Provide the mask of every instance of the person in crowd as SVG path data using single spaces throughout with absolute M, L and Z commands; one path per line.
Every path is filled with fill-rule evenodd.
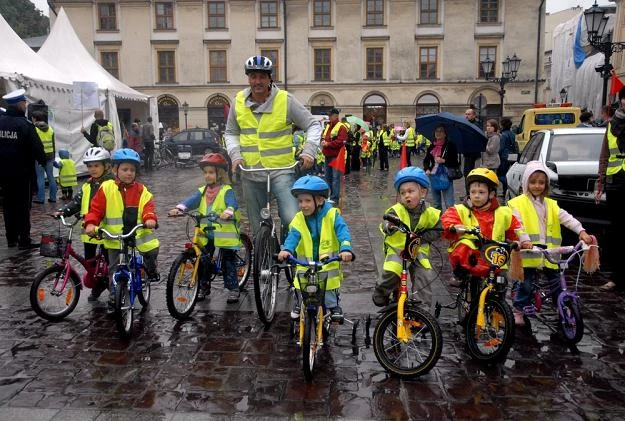
M 389 165 L 388 156 L 390 148 L 392 135 L 390 127 L 384 123 L 378 132 L 377 137 L 377 143 L 379 156 L 380 166 L 380 171 L 389 171 Z
M 361 128 L 360 157 L 362 161 L 362 165 L 364 166 L 366 174 L 370 176 L 371 172 L 372 162 L 371 163 L 372 149 L 371 143 L 369 140 L 369 135 L 370 131 L 368 132 Z
M 361 151 L 361 140 L 363 131 L 358 124 L 354 124 L 351 132 L 352 134 L 351 139 L 352 141 L 351 152 L 349 160 L 350 166 L 352 171 L 360 171 L 361 163 L 360 159 Z
M 135 121 L 131 124 L 131 128 L 128 134 L 128 148 L 135 150 L 140 156 L 143 156 L 145 147 L 144 146 L 141 131 L 140 122 Z
M 248 77 L 249 88 L 237 93 L 234 106 L 230 108 L 225 131 L 225 139 L 228 153 L 232 161 L 232 167 L 236 170 L 242 165 L 252 168 L 267 168 L 286 167 L 295 163 L 292 147 L 291 127 L 293 123 L 306 131 L 306 141 L 300 156 L 303 169 L 308 170 L 313 164 L 319 143 L 321 128 L 319 121 L 292 95 L 276 86 L 272 81 L 273 64 L 269 58 L 262 56 L 252 56 L 246 60 L 244 67 L 245 73 Z M 260 209 L 266 205 L 266 190 L 267 176 L 265 172 L 242 173 L 241 180 L 251 227 L 254 233 L 260 228 Z M 288 190 L 295 180 L 295 169 L 270 171 L 271 190 L 277 199 L 280 218 L 284 227 L 288 225 L 297 211 L 297 202 Z
M 455 203 L 453 182 L 448 178 L 446 168 L 458 168 L 460 164 L 458 158 L 458 154 L 456 145 L 447 138 L 447 130 L 444 124 L 436 127 L 434 132 L 435 138 L 434 142 L 428 148 L 423 163 L 423 167 L 426 174 L 432 177 L 437 177 L 444 181 L 446 177 L 447 183 L 441 184 L 431 183 L 432 204 L 437 209 L 442 210 L 451 206 Z
M 498 177 L 502 186 L 502 195 L 505 197 L 507 189 L 507 182 L 506 175 L 511 165 L 508 159 L 510 154 L 519 154 L 519 149 L 515 134 L 511 131 L 512 123 L 510 118 L 505 117 L 501 119 L 502 129 L 500 135 L 500 145 L 499 150 L 500 164 L 497 170 Z
M 596 126 L 599 127 L 607 127 L 615 112 L 615 107 L 612 105 L 604 105 L 601 109 L 601 122 Z
M 338 157 L 341 150 L 345 145 L 348 140 L 348 129 L 343 123 L 339 121 L 339 109 L 333 108 L 330 112 L 329 121 L 324 130 L 322 136 L 322 152 L 325 157 L 325 167 L 324 172 L 326 181 L 330 187 L 330 200 L 332 204 L 339 205 L 341 190 L 341 185 L 342 175 L 340 171 L 332 165 Z
M 347 138 L 344 143 L 345 151 L 345 170 L 344 174 L 346 175 L 350 174 L 351 170 L 351 159 L 352 147 L 354 142 L 352 129 L 351 124 L 347 120 L 345 115 L 341 120 L 341 124 L 346 128 L 347 132 Z M 322 142 L 324 139 L 322 137 Z
M 300 210 L 291 221 L 288 234 L 278 258 L 281 262 L 289 256 L 295 256 L 302 260 L 313 260 L 318 262 L 325 257 L 338 255 L 340 260 L 323 266 L 319 274 L 320 278 L 325 282 L 325 307 L 331 311 L 331 321 L 343 323 L 343 312 L 340 306 L 340 285 L 343 278 L 341 267 L 341 262 L 348 262 L 354 260 L 355 256 L 352 250 L 350 233 L 348 227 L 337 208 L 331 206 L 326 200 L 329 194 L 329 186 L 324 180 L 316 176 L 307 175 L 298 179 L 291 188 L 291 193 L 298 200 Z M 301 294 L 298 290 L 298 298 L 294 303 L 291 315 L 292 319 L 299 319 L 301 308 Z M 297 266 L 295 274 L 303 275 L 308 268 Z M 295 289 L 300 290 L 298 276 L 294 280 Z
M 463 171 L 465 179 L 470 171 L 475 168 L 476 162 L 481 156 L 479 152 L 477 153 L 467 153 L 463 154 L 464 164 Z M 464 115 L 466 120 L 473 124 L 481 130 L 483 130 L 481 122 L 478 120 L 476 110 L 471 107 L 466 110 Z
M 55 137 L 54 130 L 47 124 L 47 115 L 44 111 L 38 110 L 33 112 L 32 118 L 35 129 L 43 145 L 46 156 L 46 166 L 41 166 L 36 163 L 37 187 L 37 194 L 33 202 L 43 205 L 45 198 L 45 182 L 47 177 L 49 189 L 49 195 L 48 202 L 55 203 L 57 199 L 57 185 L 53 171 L 55 155 Z
M 417 138 L 415 134 L 414 128 L 411 127 L 410 123 L 406 122 L 406 128 L 403 134 L 397 134 L 397 140 L 401 143 L 405 143 L 407 150 L 406 149 L 407 165 L 411 167 L 411 155 L 414 154 L 416 155 L 416 140 Z
M 486 146 L 485 151 L 481 153 L 481 167 L 490 169 L 496 173 L 500 165 L 500 155 L 499 157 L 500 146 L 499 125 L 495 119 L 489 119 L 486 123 L 486 133 L 488 140 Z
M 141 127 L 141 136 L 143 141 L 144 151 L 144 166 L 147 171 L 152 171 L 154 167 L 155 136 L 154 127 L 152 123 L 152 117 L 148 117 L 146 122 Z
M 31 190 L 35 177 L 35 168 L 36 162 L 45 167 L 47 161 L 43 145 L 32 123 L 26 119 L 27 101 L 24 88 L 7 93 L 2 97 L 7 103 L 6 113 L 0 115 L 0 159 L 2 163 L 0 167 L 0 187 L 2 191 L 3 201 L 2 205 L 6 237 L 8 247 L 18 247 L 22 249 L 36 248 L 40 245 L 32 241 L 30 234 L 31 223 L 30 215 L 32 195 Z
M 592 112 L 590 111 L 583 111 L 580 115 L 580 123 L 575 127 L 582 128 L 590 128 L 594 127 L 594 117 Z
M 413 167 L 407 167 L 398 171 L 395 177 L 394 186 L 401 200 L 384 212 L 395 216 L 412 229 L 440 228 L 441 224 L 439 219 L 441 211 L 428 205 L 425 201 L 430 184 L 429 178 L 421 168 Z M 395 292 L 402 269 L 402 264 L 400 256 L 406 241 L 405 234 L 401 233 L 394 224 L 385 220 L 380 227 L 384 235 L 384 250 L 386 256 L 381 277 L 375 287 L 372 298 L 375 305 L 380 307 L 388 305 L 390 295 Z M 417 297 L 422 300 L 429 311 L 432 303 L 432 283 L 435 275 L 429 260 L 430 244 L 440 238 L 440 231 L 426 231 L 421 237 L 417 260 L 409 265 L 410 278 L 412 282 L 411 297 Z
M 54 163 L 55 167 L 59 168 L 59 185 L 62 191 L 62 200 L 73 200 L 73 187 L 77 185 L 77 175 L 75 166 L 75 162 L 71 159 L 71 155 L 69 151 L 63 149 L 58 152 L 59 156 L 59 160 Z
M 94 113 L 95 120 L 90 127 L 89 133 L 83 127 L 81 131 L 84 137 L 94 146 L 101 146 L 110 151 L 115 148 L 110 148 L 110 136 L 113 136 L 113 127 L 111 122 L 104 118 L 104 111 L 98 108 Z M 114 137 L 113 138 L 113 144 L 114 142 Z

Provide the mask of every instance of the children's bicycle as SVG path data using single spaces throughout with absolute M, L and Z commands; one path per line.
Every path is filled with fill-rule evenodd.
M 206 219 L 213 223 L 219 224 L 219 215 L 213 212 L 205 215 L 195 212 L 184 212 L 181 216 L 187 216 L 189 221 L 194 221 L 194 235 L 185 245 L 185 250 L 181 252 L 172 264 L 169 274 L 166 287 L 166 297 L 167 307 L 171 315 L 178 320 L 186 320 L 192 312 L 197 301 L 199 290 L 202 286 L 210 291 L 212 281 L 219 275 L 223 275 L 223 259 L 221 249 L 217 248 L 211 256 L 207 255 L 202 246 L 201 241 L 209 230 L 213 230 L 216 228 L 210 225 L 202 229 L 200 225 L 202 220 Z M 252 242 L 245 233 L 240 233 L 241 247 L 235 254 L 235 263 L 238 280 L 239 291 L 245 290 L 251 271 L 252 251 Z M 210 259 L 210 268 L 206 279 L 207 285 L 199 285 L 198 276 L 202 259 Z M 189 232 L 189 226 L 187 222 L 187 237 Z
M 271 212 L 271 171 L 287 170 L 299 166 L 299 161 L 287 167 L 271 168 L 250 168 L 238 167 L 245 172 L 266 172 L 267 176 L 266 205 L 260 212 L 261 224 L 254 239 L 254 268 L 253 273 L 255 302 L 259 318 L 268 327 L 272 322 L 275 316 L 278 283 L 281 266 L 273 264 L 273 256 L 280 251 L 281 242 L 277 231 L 277 227 Z M 292 285 L 293 275 L 290 268 L 284 268 L 285 275 L 288 282 Z M 285 225 L 291 221 L 282 221 Z
M 413 231 L 397 217 L 387 213 L 383 218 L 398 227 L 399 231 L 405 235 L 406 239 L 404 248 L 400 255 L 402 262 L 402 270 L 398 287 L 397 301 L 388 305 L 379 311 L 380 318 L 374 330 L 373 347 L 375 355 L 382 367 L 394 376 L 405 379 L 412 378 L 426 374 L 435 366 L 442 352 L 442 333 L 439 325 L 434 316 L 419 307 L 418 302 L 408 295 L 408 268 L 410 263 L 416 261 L 421 243 L 420 234 L 428 230 Z
M 30 293 L 30 301 L 32 309 L 41 317 L 51 321 L 59 321 L 72 313 L 78 303 L 82 287 L 92 288 L 97 287 L 105 288 L 108 283 L 108 267 L 103 246 L 99 245 L 97 255 L 91 259 L 87 259 L 76 253 L 72 245 L 74 226 L 83 219 L 77 216 L 73 222 L 67 222 L 64 217 L 60 215 L 59 223 L 68 229 L 68 236 L 65 244 L 59 237 L 52 240 L 48 251 L 42 251 L 43 256 L 61 259 L 37 274 L 31 286 Z M 74 267 L 72 266 L 70 257 L 76 259 L 87 271 L 81 279 Z
M 515 339 L 515 326 L 513 313 L 505 298 L 507 286 L 507 278 L 500 273 L 502 267 L 510 261 L 511 252 L 519 247 L 516 242 L 501 242 L 483 237 L 479 227 L 470 227 L 462 228 L 450 227 L 450 232 L 456 232 L 474 236 L 472 240 L 480 252 L 482 257 L 489 265 L 489 271 L 487 276 L 483 278 L 473 276 L 467 271 L 460 272 L 456 271 L 456 275 L 460 278 L 460 289 L 454 302 L 446 305 L 436 304 L 435 316 L 439 316 L 442 307 L 458 310 L 458 324 L 465 327 L 465 338 L 469 353 L 473 359 L 486 363 L 494 363 L 504 361 Z
M 143 264 L 143 257 L 137 252 L 135 238 L 138 229 L 145 228 L 145 224 L 138 224 L 126 234 L 113 234 L 103 228 L 97 228 L 96 232 L 110 239 L 119 241 L 119 263 L 116 271 L 113 275 L 113 287 L 111 292 L 115 298 L 115 308 L 114 315 L 117 328 L 121 336 L 126 338 L 131 335 L 134 318 L 135 298 L 137 298 L 144 309 L 148 306 L 151 295 L 151 286 Z
M 549 262 L 558 265 L 558 276 L 553 279 L 547 279 L 543 273 L 534 283 L 532 298 L 532 303 L 523 309 L 527 329 L 531 329 L 530 322 L 527 316 L 536 316 L 541 310 L 543 303 L 552 301 L 558 313 L 558 328 L 568 343 L 572 345 L 576 344 L 583 338 L 584 326 L 580 300 L 576 292 L 582 268 L 582 253 L 592 247 L 598 247 L 594 245 L 586 245 L 583 241 L 579 241 L 575 246 L 568 246 L 548 249 L 538 246 L 528 250 L 521 250 L 525 253 L 538 253 L 543 255 Z M 575 281 L 575 290 L 569 290 L 566 281 L 565 272 L 571 262 L 578 257 L 580 262 Z M 511 294 L 513 300 L 517 290 L 513 289 Z M 568 258 L 562 259 L 558 256 L 569 254 Z

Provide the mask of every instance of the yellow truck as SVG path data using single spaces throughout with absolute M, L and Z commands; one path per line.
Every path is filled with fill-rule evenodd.
M 580 122 L 581 109 L 578 107 L 574 107 L 569 103 L 562 103 L 555 106 L 548 106 L 545 104 L 535 104 L 532 108 L 525 110 L 516 131 L 516 138 L 521 152 L 527 143 L 536 131 L 544 129 L 561 128 L 575 128 Z

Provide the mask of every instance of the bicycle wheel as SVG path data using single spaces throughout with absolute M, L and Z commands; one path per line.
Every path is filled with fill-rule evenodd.
M 141 288 L 138 292 L 137 297 L 139 301 L 143 308 L 147 307 L 149 305 L 151 294 L 151 282 L 147 276 L 145 271 L 142 271 Z
M 37 315 L 49 321 L 57 321 L 61 320 L 67 316 L 75 309 L 80 297 L 81 283 L 77 274 L 73 271 L 70 272 L 70 277 L 64 289 L 60 290 L 63 280 L 65 268 L 62 266 L 55 265 L 44 270 L 37 274 L 31 286 L 30 293 L 30 300 L 31 306 Z
M 559 327 L 567 342 L 571 344 L 577 344 L 582 339 L 584 331 L 584 324 L 577 300 L 570 296 L 564 298 L 562 307 L 559 312 Z
M 277 240 L 271 236 L 271 228 L 267 226 L 263 225 L 259 230 L 254 246 L 254 294 L 257 311 L 260 319 L 268 327 L 274 319 L 277 295 L 278 271 L 272 271 L 273 259 L 273 254 L 277 252 Z
M 488 363 L 495 363 L 505 360 L 515 337 L 515 330 L 514 317 L 510 306 L 506 303 L 493 296 L 486 297 L 484 306 L 485 326 L 481 328 L 477 326 L 478 307 L 477 303 L 472 305 L 467 316 L 466 332 L 466 340 L 470 355 L 477 361 Z
M 184 320 L 189 317 L 195 306 L 199 290 L 199 282 L 193 280 L 193 270 L 197 256 L 183 253 L 176 258 L 171 267 L 168 277 L 166 287 L 166 302 L 169 313 L 175 318 L 179 320 Z
M 241 249 L 236 251 L 235 256 L 235 262 L 238 280 L 238 286 L 240 291 L 245 290 L 252 268 L 252 243 L 248 235 L 244 233 L 240 233 L 240 238 L 242 246 Z
M 125 278 L 120 278 L 117 282 L 115 293 L 115 316 L 116 326 L 121 336 L 125 338 L 130 336 L 133 322 L 133 311 L 131 305 L 129 280 Z
M 305 328 L 302 346 L 303 356 L 303 369 L 305 378 L 308 382 L 312 381 L 315 362 L 318 349 L 320 345 L 320 339 L 317 335 L 317 329 L 318 317 L 317 310 L 308 310 L 305 315 L 305 319 L 304 328 Z
M 428 373 L 435 365 L 440 357 L 442 349 L 442 333 L 440 327 L 431 314 L 414 307 L 404 309 L 405 324 L 410 328 L 410 337 L 405 343 L 397 338 L 397 309 L 385 313 L 375 327 L 373 341 L 374 352 L 377 359 L 384 369 L 398 378 L 407 379 L 417 377 Z

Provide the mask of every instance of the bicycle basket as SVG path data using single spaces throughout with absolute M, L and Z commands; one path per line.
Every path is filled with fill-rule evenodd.
M 59 258 L 63 256 L 65 249 L 67 244 L 68 238 L 57 233 L 42 233 L 41 237 L 40 246 L 40 255 L 44 257 Z
M 300 291 L 303 297 L 303 301 L 307 304 L 312 304 L 319 305 L 324 302 L 326 286 L 327 276 L 318 275 L 317 283 L 315 284 L 308 282 L 308 277 L 307 273 L 301 273 L 297 275 L 299 283 Z

